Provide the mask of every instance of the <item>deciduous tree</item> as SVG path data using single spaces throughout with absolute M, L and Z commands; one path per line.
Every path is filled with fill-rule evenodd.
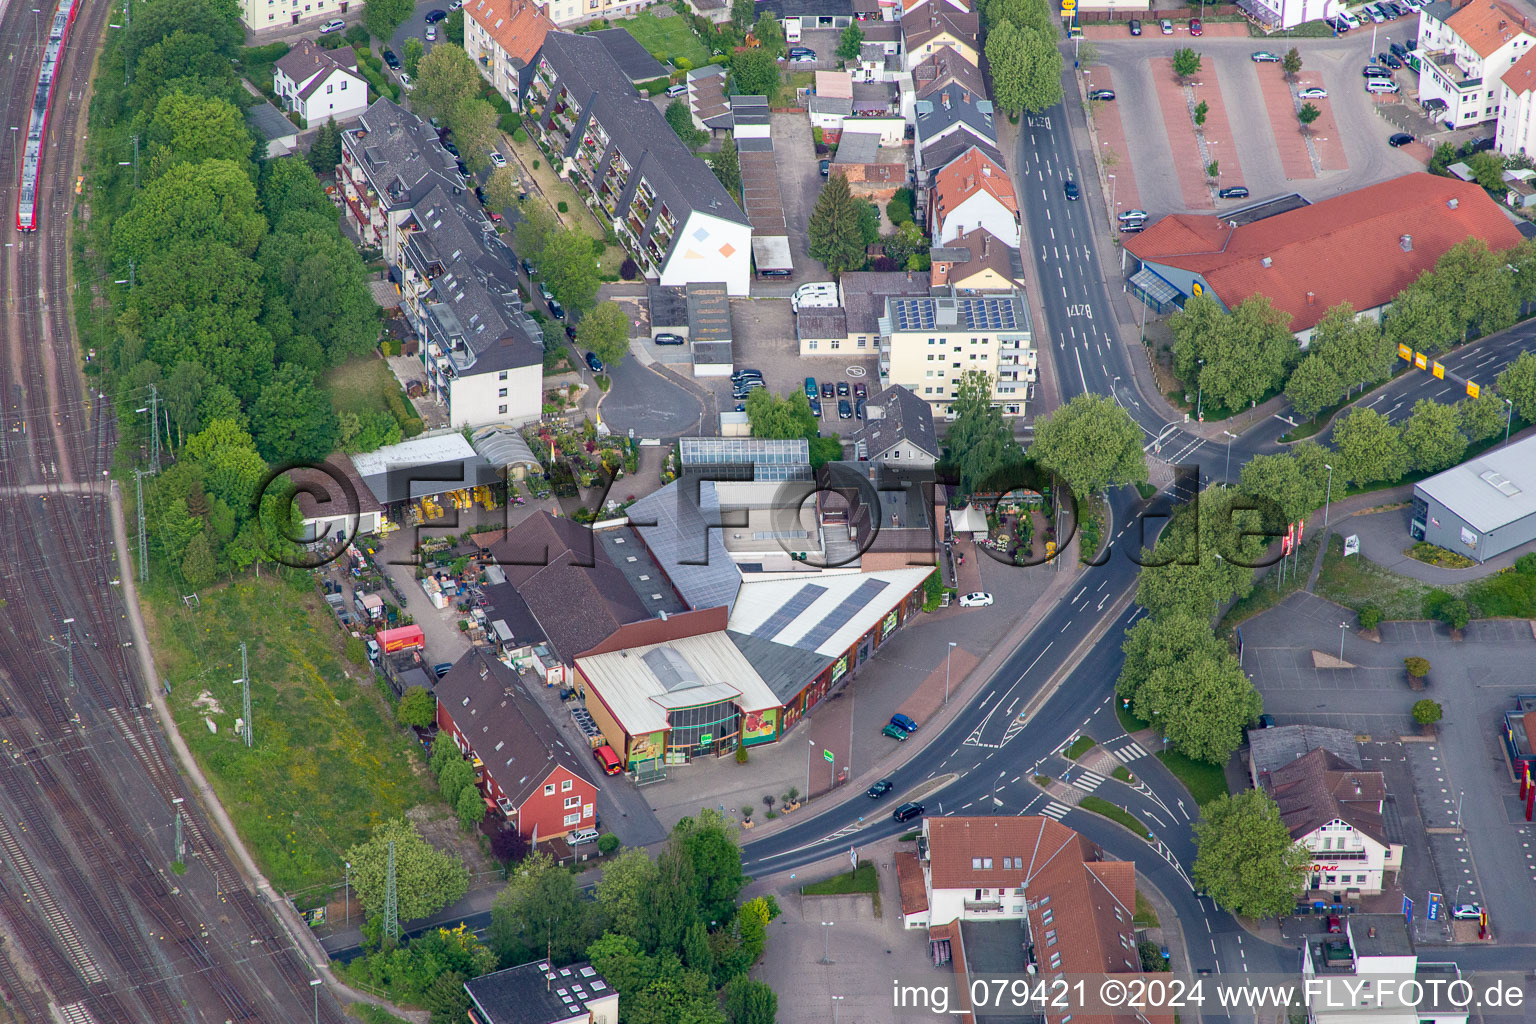
M 1402 429 L 1402 439 L 1407 451 L 1410 466 L 1417 471 L 1434 472 L 1457 464 L 1465 454 L 1469 441 L 1460 428 L 1456 407 L 1425 398 L 1415 403 L 1410 417 Z
M 1335 427 L 1332 440 L 1338 455 L 1337 467 L 1343 480 L 1356 485 L 1382 481 L 1394 481 L 1404 475 L 1408 468 L 1408 453 L 1398 428 L 1373 409 L 1355 408 Z
M 250 172 L 253 141 L 239 108 L 221 98 L 191 95 L 181 92 L 170 92 L 160 98 L 155 107 L 146 134 L 149 147 L 147 164 L 149 176 L 156 176 L 177 163 L 195 163 L 210 159 L 229 160 Z
M 484 798 L 473 784 L 462 789 L 454 804 L 455 815 L 464 829 L 471 829 L 480 824 L 486 814 Z
M 1147 470 L 1141 429 L 1115 400 L 1107 396 L 1082 394 L 1036 422 L 1035 439 L 1029 450 L 1030 458 L 1063 479 L 1079 499 L 1112 485 L 1122 485 L 1147 482 Z
M 1297 48 L 1293 46 L 1283 55 L 1281 64 L 1287 78 L 1292 79 L 1297 75 L 1302 68 L 1303 64 L 1302 58 Z
M 540 254 L 539 267 L 541 275 L 559 302 L 569 313 L 580 315 L 593 308 L 599 281 L 591 237 L 579 230 L 564 228 L 556 232 Z
M 277 463 L 299 462 L 318 463 L 335 450 L 338 436 L 337 420 L 327 394 L 321 390 L 310 372 L 289 363 L 279 368 L 271 383 L 266 386 L 251 411 L 251 420 L 258 451 L 267 461 Z
M 535 852 L 524 859 L 492 906 L 489 943 L 505 963 L 520 963 L 550 955 L 558 965 L 576 960 L 591 940 L 588 906 L 577 889 L 573 876 L 545 853 Z
M 643 935 L 644 909 L 657 876 L 656 865 L 643 849 L 627 848 L 607 864 L 594 892 L 597 907 L 605 929 L 638 939 Z
M 745 975 L 739 975 L 728 982 L 723 990 L 725 1015 L 730 1024 L 774 1024 L 778 1008 L 777 995 L 770 986 L 763 982 L 754 980 Z
M 484 186 L 488 208 L 500 212 L 516 208 L 518 204 L 519 184 L 516 172 L 509 166 L 493 169 Z
M 193 536 L 187 545 L 181 565 L 181 573 L 187 585 L 196 590 L 212 583 L 217 576 L 217 566 L 207 534 L 200 532 Z
M 411 98 L 413 108 L 425 116 L 435 117 L 445 122 L 450 122 L 455 112 L 462 104 L 479 96 L 482 79 L 472 60 L 462 48 L 446 43 L 440 43 L 420 59 L 414 76 L 415 85 Z M 408 41 L 405 49 L 411 50 Z
M 1320 117 L 1321 111 L 1312 103 L 1309 101 L 1304 103 L 1297 113 L 1298 120 L 1302 126 L 1303 131 L 1308 131 L 1313 123 Z
M 436 700 L 426 687 L 414 686 L 406 690 L 396 709 L 396 719 L 404 726 L 426 728 L 434 722 L 436 711 Z
M 1290 451 L 1271 455 L 1255 456 L 1242 466 L 1239 489 L 1251 500 L 1260 503 L 1271 502 L 1277 506 L 1281 522 L 1288 523 L 1299 521 L 1324 504 L 1326 493 L 1326 461 L 1330 456 L 1317 442 L 1303 441 Z
M 459 858 L 433 849 L 408 820 L 399 817 L 376 825 L 369 840 L 349 848 L 345 857 L 351 864 L 351 881 L 360 901 L 370 914 L 381 913 L 384 906 L 386 874 L 389 842 L 393 840 L 395 849 L 397 903 L 401 921 L 409 921 L 425 917 L 463 897 L 468 885 L 468 873 Z
M 1344 386 L 1339 377 L 1323 358 L 1317 353 L 1310 353 L 1302 360 L 1291 374 L 1284 392 L 1299 415 L 1306 419 L 1311 419 L 1340 400 L 1344 393 Z
M 1172 63 L 1174 73 L 1182 79 L 1186 79 L 1200 72 L 1202 67 L 1202 59 L 1199 53 L 1188 47 L 1184 47 L 1176 50 L 1173 56 Z
M 856 61 L 859 57 L 864 38 L 864 33 L 855 19 L 845 28 L 840 37 L 835 53 L 837 57 L 846 62 Z
M 519 219 L 514 235 L 515 248 L 520 256 L 537 264 L 542 258 L 544 251 L 557 232 L 558 226 L 554 213 L 542 199 L 533 198 L 519 203 Z
M 1396 356 L 1395 346 L 1385 337 L 1379 323 L 1369 317 L 1357 316 L 1348 302 L 1331 307 L 1316 328 L 1310 350 L 1317 353 L 1338 376 L 1346 394 L 1355 387 L 1384 379 L 1390 375 Z
M 990 29 L 987 35 L 985 53 L 993 82 L 993 100 L 999 109 L 1012 117 L 1023 111 L 1029 90 L 1029 58 L 1021 30 L 1011 22 L 1003 21 Z
M 1457 320 L 1457 303 L 1447 302 L 1436 287 L 1436 274 L 1427 271 L 1397 295 L 1385 315 L 1383 326 L 1384 333 L 1394 347 L 1401 344 L 1429 354 L 1442 352 L 1460 341 L 1465 326 Z
M 719 152 L 713 155 L 708 162 L 723 187 L 739 205 L 742 201 L 742 180 L 738 153 L 732 132 L 727 134 Z
M 1527 422 L 1536 421 L 1536 354 L 1528 350 L 1520 353 L 1496 378 L 1496 389 L 1499 396 L 1512 402 L 1515 414 Z
M 992 401 L 993 377 L 982 371 L 967 371 L 954 385 L 955 391 L 949 410 L 956 415 L 945 434 L 946 459 L 958 474 L 961 491 L 967 494 L 975 491 L 990 475 L 1022 456 L 1022 449 L 1014 438 L 1012 427 Z
M 1263 790 L 1248 790 L 1236 796 L 1224 796 L 1203 806 L 1203 819 L 1194 825 L 1197 854 L 1192 873 L 1196 884 L 1207 890 L 1216 903 L 1234 914 L 1247 917 L 1277 917 L 1293 909 L 1295 900 L 1305 886 L 1304 866 L 1309 862 L 1309 853 L 1292 839 L 1273 800 Z
M 601 303 L 583 316 L 577 327 L 577 345 L 596 353 L 609 368 L 616 367 L 629 352 L 629 320 L 622 307 L 612 300 Z
M 695 151 L 709 139 L 708 133 L 696 128 L 693 122 L 688 103 L 683 98 L 672 99 L 665 109 L 664 118 L 668 124 L 689 149 Z
M 419 37 L 408 37 L 405 41 L 403 46 L 402 61 L 404 70 L 410 75 L 414 77 L 419 71 L 420 64 L 425 54 L 424 42 Z
M 188 438 L 181 455 L 202 467 L 207 490 L 239 513 L 247 514 L 256 496 L 256 490 L 267 469 L 250 435 L 234 419 L 218 419 L 209 423 L 203 431 Z
M 766 11 L 758 20 L 753 30 L 753 34 L 762 49 L 775 58 L 782 56 L 785 51 L 785 33 L 772 11 Z
M 1461 431 L 1473 443 L 1495 437 L 1506 428 L 1506 407 L 1501 397 L 1493 390 L 1484 388 L 1476 399 L 1467 398 L 1457 403 L 1458 424 Z
M 156 179 L 144 185 L 125 214 L 113 226 L 112 239 L 114 254 L 126 278 L 130 258 L 141 265 L 173 241 L 188 245 L 225 244 L 242 257 L 253 254 L 268 228 L 257 202 L 254 184 L 240 164 L 222 158 L 176 165 Z
M 411 0 L 365 0 L 363 23 L 370 35 L 387 45 L 397 29 L 413 12 L 414 6 Z
M 772 98 L 777 91 L 780 75 L 776 55 L 765 48 L 740 50 L 730 57 L 731 74 L 738 92 L 749 95 L 764 95 Z
M 1061 81 L 1063 58 L 1057 47 L 1055 30 L 1044 31 L 1026 26 L 1021 31 L 1028 73 L 1022 99 L 1023 109 L 1030 113 L 1038 113 L 1062 101 L 1063 93 Z

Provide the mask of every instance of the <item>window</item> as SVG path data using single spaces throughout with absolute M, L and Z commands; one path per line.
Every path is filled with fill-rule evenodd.
M 504 381 L 508 379 L 508 371 L 504 370 L 498 372 L 498 380 Z
M 813 351 L 817 349 L 819 344 L 817 340 L 812 339 L 807 342 L 807 349 Z
M 503 405 L 498 406 L 498 412 L 501 416 L 507 414 L 508 410 L 508 406 L 503 404 Z
M 839 349 L 841 344 L 840 340 L 836 339 L 832 339 L 830 343 L 830 347 L 833 351 Z
M 561 791 L 562 793 L 571 791 L 573 787 L 573 781 L 568 779 L 561 782 Z
M 987 857 L 982 859 L 982 868 L 985 870 L 991 870 L 993 867 L 993 858 Z
M 508 395 L 508 388 L 500 388 L 498 391 L 498 398 L 506 398 Z
M 564 809 L 569 810 L 580 806 L 581 799 L 580 796 L 571 796 L 564 799 Z
M 552 784 L 546 784 L 543 788 L 543 795 L 553 795 L 555 792 L 555 786 Z
M 347 87 L 347 83 L 346 79 L 343 79 L 340 84 L 341 91 L 345 91 Z
M 980 870 L 982 862 L 981 857 L 972 857 L 972 870 Z
M 577 825 L 580 821 L 581 817 L 579 813 L 575 814 L 568 814 L 564 816 L 563 825 L 568 827 L 570 826 Z
M 1050 925 L 1053 921 L 1053 917 L 1054 913 L 1052 909 L 1046 909 L 1043 914 L 1041 919 L 1042 925 Z

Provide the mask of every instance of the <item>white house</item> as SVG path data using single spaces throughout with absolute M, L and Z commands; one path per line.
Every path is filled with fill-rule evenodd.
M 328 120 L 344 121 L 361 115 L 368 107 L 368 84 L 357 70 L 356 55 L 351 47 L 341 47 L 334 50 L 323 50 L 307 39 L 303 39 L 274 65 L 274 91 L 286 109 L 296 111 L 311 128 L 323 124 Z
M 1417 50 L 1421 68 L 1418 101 L 1438 119 L 1459 128 L 1493 120 L 1498 117 L 1504 76 L 1526 53 L 1536 40 L 1526 16 L 1501 0 L 1475 0 L 1453 10 L 1448 0 L 1440 0 L 1421 10 Z
M 978 228 L 986 230 L 1009 246 L 1016 248 L 1021 240 L 1017 200 L 1007 171 L 975 147 L 937 172 L 930 205 L 931 233 L 935 244 L 942 245 Z
M 1340 6 L 1338 0 L 1238 0 L 1238 6 L 1268 30 L 1289 29 L 1303 23 L 1334 15 Z M 1149 0 L 1090 0 L 1079 5 L 1083 10 L 1146 11 L 1151 9 Z
M 1354 889 L 1362 893 L 1383 892 L 1386 872 L 1397 873 L 1402 867 L 1403 846 L 1390 842 L 1385 830 L 1382 809 L 1386 794 L 1382 772 L 1358 769 L 1330 750 L 1318 747 L 1282 766 L 1260 774 L 1259 785 L 1277 801 L 1282 819 L 1293 838 L 1313 855 L 1308 869 L 1310 889 L 1339 893 Z
M 1309 935 L 1302 949 L 1302 979 L 1308 993 L 1307 1018 L 1309 1024 L 1432 1024 L 1464 1024 L 1469 1018 L 1467 1001 L 1452 999 L 1462 975 L 1454 962 L 1428 963 L 1419 960 L 1403 914 L 1351 914 L 1344 919 L 1342 934 Z

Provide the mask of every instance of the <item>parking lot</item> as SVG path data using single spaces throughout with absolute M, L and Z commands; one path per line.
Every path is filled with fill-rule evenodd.
M 1099 61 L 1084 71 L 1085 89 L 1114 88 L 1116 100 L 1094 104 L 1101 161 L 1111 154 L 1104 172 L 1116 174 L 1116 201 L 1121 210 L 1139 207 L 1153 214 L 1231 209 L 1259 199 L 1296 192 L 1315 201 L 1424 168 L 1429 147 L 1390 148 L 1386 138 L 1401 129 L 1398 120 L 1382 116 L 1388 108 L 1417 111 L 1415 75 L 1407 69 L 1396 72 L 1400 94 L 1374 97 L 1362 89 L 1360 69 L 1373 55 L 1371 32 L 1363 29 L 1337 39 L 1223 38 L 1211 33 L 1194 40 L 1184 31 L 1165 38 L 1152 22 L 1143 37 L 1131 38 L 1122 25 L 1095 41 Z M 1292 44 L 1300 51 L 1304 67 L 1294 82 L 1286 81 L 1279 64 L 1252 61 L 1255 50 L 1283 54 Z M 1173 51 L 1189 45 L 1203 57 L 1201 71 L 1181 83 L 1172 72 Z M 1407 40 L 1416 24 L 1405 19 L 1377 26 L 1376 50 Z M 1304 101 L 1314 103 L 1321 115 L 1305 133 L 1295 115 Z M 1242 185 L 1252 198 L 1223 201 L 1215 189 Z M 1302 100 L 1296 92 L 1306 88 L 1325 88 L 1327 97 Z M 1194 125 L 1194 109 L 1202 100 L 1208 106 L 1204 125 Z M 1213 160 L 1220 166 L 1216 182 L 1207 181 L 1204 168 Z M 1431 126 L 1421 120 L 1420 133 Z

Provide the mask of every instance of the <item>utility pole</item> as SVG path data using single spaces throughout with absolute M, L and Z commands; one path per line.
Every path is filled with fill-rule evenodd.
M 137 133 L 132 136 L 134 148 L 134 190 L 139 191 L 139 149 L 140 137 Z
M 175 811 L 175 818 L 174 863 L 185 864 L 182 818 L 182 805 L 185 800 L 181 796 L 172 800 Z
M 397 891 L 395 851 L 395 841 L 390 839 L 388 849 L 383 934 L 384 939 L 398 945 L 400 937 L 400 930 Z
M 73 652 L 72 625 L 75 620 L 71 617 L 63 620 L 65 631 L 65 641 L 67 665 L 67 678 L 72 689 L 76 686 L 76 681 L 73 666 Z
M 242 707 L 244 736 L 248 749 L 253 743 L 253 728 L 251 707 L 247 644 L 242 642 L 240 646 L 242 665 L 242 673 L 239 681 L 242 686 Z
M 146 471 L 135 468 L 138 539 L 139 561 L 139 582 L 147 582 L 148 570 L 147 556 L 146 525 L 143 498 L 142 479 Z
M 149 408 L 150 414 L 151 456 L 153 472 L 158 473 L 160 469 L 159 420 L 158 411 L 158 387 L 153 383 L 149 385 L 151 394 Z

